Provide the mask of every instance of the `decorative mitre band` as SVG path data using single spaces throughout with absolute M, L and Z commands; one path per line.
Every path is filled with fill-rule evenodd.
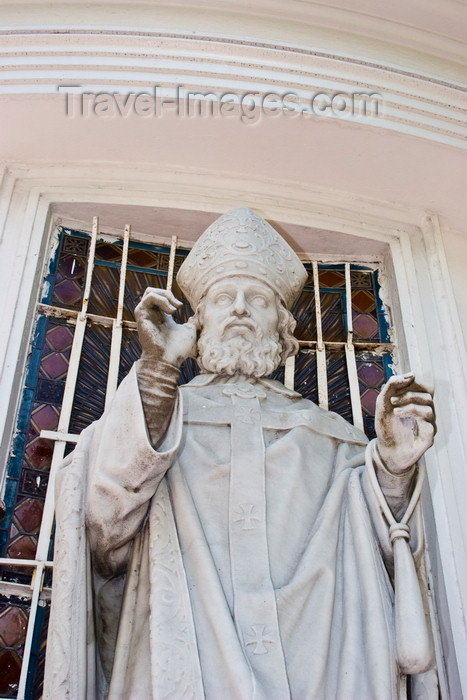
M 271 225 L 247 207 L 237 207 L 227 212 L 210 225 L 200 237 L 181 266 L 177 276 L 177 282 L 194 310 L 210 286 L 216 282 L 232 275 L 243 275 L 257 279 L 269 285 L 281 298 L 287 309 L 291 306 L 307 280 L 307 272 L 294 251 Z

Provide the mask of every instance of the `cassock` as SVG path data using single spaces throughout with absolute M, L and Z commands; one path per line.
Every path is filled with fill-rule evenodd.
M 394 700 L 405 696 L 405 679 L 398 671 L 395 648 L 391 554 L 386 525 L 365 469 L 366 436 L 335 414 L 323 410 L 272 380 L 235 381 L 204 374 L 180 388 L 167 434 L 156 451 L 150 443 L 134 369 L 121 385 L 111 406 L 101 419 L 84 431 L 73 454 L 68 457 L 57 477 L 57 528 L 53 599 L 44 697 L 79 699 L 262 700 Z M 412 551 L 423 551 L 421 528 L 412 526 Z

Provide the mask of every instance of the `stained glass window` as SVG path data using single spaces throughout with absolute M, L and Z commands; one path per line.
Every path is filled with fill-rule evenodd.
M 1 555 L 9 560 L 0 567 L 0 695 L 5 698 L 41 698 L 47 626 L 51 593 L 51 563 L 38 570 L 43 579 L 35 590 L 40 591 L 32 607 L 30 585 L 34 584 L 36 554 L 54 448 L 53 432 L 57 431 L 80 311 L 83 307 L 87 274 L 89 270 L 90 236 L 81 232 L 60 228 L 58 250 L 50 264 L 29 353 L 28 368 L 7 472 L 5 496 L 7 515 L 0 525 Z M 307 398 L 317 402 L 319 398 L 316 337 L 320 327 L 324 344 L 329 408 L 352 420 L 351 395 L 346 348 L 351 327 L 364 427 L 370 438 L 374 433 L 373 422 L 376 396 L 390 373 L 391 348 L 378 286 L 378 271 L 356 265 L 320 264 L 314 274 L 311 263 L 309 281 L 292 309 L 297 321 L 296 335 L 300 342 L 300 351 L 295 362 L 294 387 Z M 123 242 L 97 237 L 92 280 L 67 430 L 73 436 L 100 416 L 104 409 L 114 326 L 118 308 Z M 168 248 L 130 241 L 125 279 L 119 352 L 118 383 L 122 380 L 141 353 L 134 322 L 134 309 L 147 286 L 166 287 L 170 264 Z M 188 381 L 198 372 L 195 363 L 188 359 L 182 368 L 181 383 Z M 27 670 L 21 673 L 29 617 L 34 620 L 29 641 Z M 177 319 L 183 323 L 192 312 L 185 298 L 182 310 L 177 313 Z M 317 326 L 315 283 L 318 278 L 321 324 Z M 174 260 L 174 272 L 178 269 L 188 251 L 177 250 Z M 273 373 L 277 379 L 284 380 L 284 368 Z M 174 279 L 173 290 L 177 296 L 182 297 Z M 47 541 L 49 561 L 53 555 Z M 70 441 L 65 450 L 74 448 Z M 351 302 L 348 297 L 350 282 Z
M 326 365 L 329 401 L 328 407 L 352 423 L 349 378 L 345 350 L 349 328 L 347 309 L 351 308 L 353 333 L 352 342 L 355 352 L 355 358 L 364 429 L 369 438 L 374 437 L 374 419 L 376 398 L 382 386 L 391 374 L 392 348 L 390 343 L 388 326 L 379 293 L 378 270 L 364 268 L 355 264 L 350 267 L 351 303 L 347 305 L 345 265 L 341 264 L 318 264 L 319 289 L 323 343 L 326 347 Z M 292 312 L 297 321 L 295 333 L 300 342 L 300 350 L 295 362 L 295 377 L 294 388 L 306 398 L 318 403 L 317 361 L 316 356 L 317 319 L 314 297 L 314 281 L 311 269 L 307 284 L 292 308 Z M 281 381 L 284 377 L 284 371 L 282 367 L 273 375 Z

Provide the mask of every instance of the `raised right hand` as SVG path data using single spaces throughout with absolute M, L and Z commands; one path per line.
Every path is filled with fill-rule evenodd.
M 182 304 L 170 290 L 148 287 L 144 293 L 142 299 L 135 309 L 135 314 L 138 332 L 142 347 L 142 359 L 146 359 L 162 361 L 177 367 L 195 350 L 197 338 L 197 331 L 191 320 L 184 324 L 179 324 L 171 317 Z

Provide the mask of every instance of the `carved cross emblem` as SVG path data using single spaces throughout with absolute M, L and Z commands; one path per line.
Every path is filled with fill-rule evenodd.
M 267 654 L 268 650 L 265 644 L 274 644 L 275 640 L 271 638 L 267 634 L 265 625 L 258 624 L 250 625 L 251 632 L 248 632 L 248 635 L 253 638 L 246 641 L 246 646 L 255 645 L 254 650 L 253 648 L 252 653 L 256 655 L 260 655 Z
M 239 419 L 240 422 L 245 423 L 251 425 L 259 422 L 261 417 L 261 413 L 259 409 L 252 407 L 242 405 L 237 407 L 236 405 L 234 413 L 235 417 Z
M 236 518 L 234 522 L 243 522 L 241 530 L 252 530 L 256 528 L 256 525 L 254 521 L 259 522 L 262 520 L 253 514 L 255 509 L 255 504 L 245 503 L 247 504 L 240 504 L 236 513 L 239 517 Z

